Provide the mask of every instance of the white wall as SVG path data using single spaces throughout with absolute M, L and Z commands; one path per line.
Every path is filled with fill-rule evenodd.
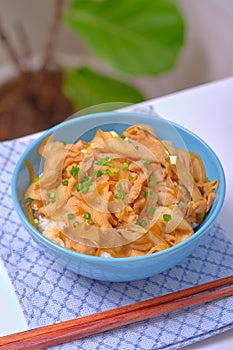
M 165 94 L 192 86 L 226 77 L 233 74 L 233 46 L 232 42 L 233 24 L 233 0 L 175 0 L 179 4 L 186 20 L 187 32 L 186 44 L 179 59 L 176 67 L 173 71 L 156 78 L 141 78 L 136 80 L 136 84 L 144 90 L 149 98 Z M 45 43 L 52 15 L 54 0 L 0 0 L 0 17 L 6 29 L 14 38 L 14 42 L 17 42 L 16 36 L 14 30 L 17 23 L 22 22 L 29 35 L 31 49 L 33 53 L 40 53 Z M 84 50 L 81 41 L 77 39 L 76 35 L 63 26 L 62 26 L 57 44 L 57 51 L 72 53 L 76 55 Z M 0 64 L 9 60 L 0 43 Z

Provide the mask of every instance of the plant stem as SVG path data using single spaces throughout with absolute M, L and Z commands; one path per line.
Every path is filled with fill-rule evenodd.
M 5 30 L 4 30 L 2 25 L 0 21 L 0 39 L 4 45 L 9 54 L 10 57 L 15 64 L 21 73 L 24 69 L 24 67 L 19 58 L 15 48 L 14 47 L 14 46 L 7 35 L 6 36 Z
M 15 30 L 17 34 L 19 43 L 20 45 L 21 52 L 21 56 L 26 59 L 31 57 L 31 53 L 28 36 L 24 26 L 22 22 L 17 22 L 15 26 Z
M 63 5 L 63 0 L 57 0 L 56 3 L 55 7 L 54 16 L 51 27 L 49 36 L 48 37 L 47 43 L 45 47 L 44 59 L 43 64 L 41 70 L 44 71 L 45 71 L 51 60 L 53 48 L 54 48 L 55 42 L 59 28 Z

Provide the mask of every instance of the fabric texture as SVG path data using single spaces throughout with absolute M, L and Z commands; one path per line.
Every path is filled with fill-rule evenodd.
M 54 323 L 114 308 L 168 293 L 219 278 L 232 274 L 233 245 L 226 233 L 219 224 L 215 224 L 210 233 L 193 253 L 179 264 L 160 274 L 144 280 L 125 283 L 119 283 L 96 281 L 78 275 L 64 268 L 39 248 L 21 224 L 18 216 L 13 207 L 11 195 L 11 183 L 13 171 L 19 157 L 33 140 L 34 136 L 0 143 L 0 236 L 1 258 L 7 270 L 16 292 L 28 324 L 30 328 Z M 187 345 L 233 328 L 233 296 L 224 299 L 160 316 L 149 320 L 143 321 L 66 344 L 60 345 L 52 348 L 61 349 L 103 350 L 162 349 L 179 349 Z M 150 107 L 146 112 L 151 111 Z

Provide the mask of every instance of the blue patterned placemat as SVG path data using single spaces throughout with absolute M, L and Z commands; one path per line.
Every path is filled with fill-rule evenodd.
M 13 208 L 11 196 L 11 183 L 12 173 L 19 157 L 33 139 L 29 138 L 0 143 L 0 234 L 1 256 L 19 299 L 26 319 L 30 328 L 66 320 L 110 309 L 150 298 L 232 274 L 233 245 L 222 228 L 217 223 L 213 228 L 210 233 L 195 252 L 181 263 L 159 275 L 143 280 L 126 283 L 117 283 L 96 281 L 82 277 L 62 267 L 37 246 L 20 223 L 19 219 Z M 229 297 L 222 300 L 176 312 L 145 321 L 123 327 L 74 342 L 56 347 L 58 349 L 80 349 L 84 350 L 101 349 L 121 350 L 144 349 L 179 349 L 187 345 L 233 328 L 233 297 Z

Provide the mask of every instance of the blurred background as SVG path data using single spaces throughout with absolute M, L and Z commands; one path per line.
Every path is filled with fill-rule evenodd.
M 130 78 L 130 83 L 140 90 L 141 96 L 133 94 L 136 102 L 145 99 L 153 98 L 198 85 L 227 77 L 233 74 L 233 46 L 231 42 L 231 37 L 233 29 L 233 0 L 174 0 L 173 2 L 177 7 L 183 19 L 185 28 L 184 42 L 180 49 L 173 67 L 158 74 L 149 75 L 143 74 L 133 74 Z M 55 7 L 56 0 L 0 0 L 0 16 L 1 24 L 15 48 L 19 49 L 19 41 L 27 41 L 27 46 L 31 56 L 39 58 L 46 45 Z M 82 65 L 87 62 L 102 73 L 103 69 L 103 63 L 98 56 L 90 54 L 86 47 L 85 40 L 80 36 L 68 25 L 61 23 L 59 29 L 52 54 L 68 66 Z M 32 126 L 27 128 L 26 125 L 31 123 L 26 120 L 24 130 L 16 130 L 10 134 L 12 127 L 12 118 L 10 127 L 8 126 L 6 109 L 0 105 L 0 136 L 2 140 L 23 135 L 34 131 Z M 0 85 L 12 74 L 12 62 L 6 49 L 0 40 Z M 53 120 L 51 125 L 66 117 L 65 111 L 69 114 L 72 109 L 68 105 L 63 111 L 63 116 Z M 34 127 L 35 131 L 47 127 L 46 123 L 40 123 L 37 118 L 38 127 Z M 70 0 L 65 0 L 63 4 L 64 12 L 70 5 Z M 72 111 L 77 111 L 77 105 L 74 105 Z M 22 38 L 26 34 L 27 39 Z M 35 119 L 31 124 L 35 125 Z M 81 105 L 82 109 L 87 106 Z M 21 29 L 23 24 L 23 32 Z

